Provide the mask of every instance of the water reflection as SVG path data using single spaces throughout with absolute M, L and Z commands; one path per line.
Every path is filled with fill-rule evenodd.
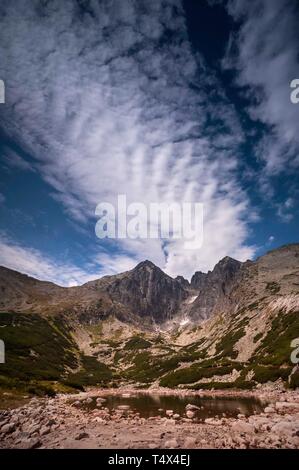
M 213 397 L 213 398 L 193 396 L 171 395 L 145 394 L 138 394 L 128 397 L 124 397 L 120 395 L 111 395 L 107 394 L 102 397 L 106 399 L 103 405 L 111 411 L 121 405 L 128 405 L 132 411 L 139 413 L 141 417 L 149 418 L 160 415 L 164 416 L 166 410 L 172 410 L 181 416 L 185 416 L 186 405 L 191 404 L 197 406 L 196 417 L 199 421 L 210 417 L 221 416 L 224 414 L 228 417 L 235 417 L 240 413 L 248 416 L 253 414 L 262 412 L 265 405 L 255 398 L 233 398 Z M 95 396 L 90 404 L 83 406 L 90 410 L 98 407 Z

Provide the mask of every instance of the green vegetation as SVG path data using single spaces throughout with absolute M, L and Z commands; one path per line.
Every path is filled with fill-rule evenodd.
M 236 389 L 240 389 L 249 390 L 253 388 L 255 384 L 253 382 L 245 381 L 237 379 L 236 381 L 232 382 L 214 382 L 204 383 L 198 384 L 192 387 L 188 387 L 189 389 L 196 390 L 210 390 L 214 389 L 215 390 Z
M 259 383 L 274 382 L 280 378 L 284 379 L 282 380 L 287 380 L 289 375 L 291 371 L 291 367 L 281 368 L 273 366 L 261 366 L 257 365 L 259 366 L 255 366 L 251 369 L 254 371 L 254 375 L 253 379 L 257 382 Z
M 253 339 L 254 344 L 255 343 L 259 341 L 263 335 L 263 333 L 259 333 L 256 335 L 255 336 Z
M 134 336 L 128 340 L 124 347 L 124 349 L 131 350 L 146 349 L 151 347 L 152 343 L 139 336 Z
M 33 383 L 36 388 L 38 385 L 37 381 L 58 381 L 63 375 L 67 368 L 75 368 L 78 366 L 77 355 L 77 347 L 67 330 L 63 320 L 59 317 L 48 320 L 36 314 L 2 313 L 0 315 L 1 339 L 5 341 L 6 355 L 6 363 L 0 365 L 0 385 L 5 385 L 9 387 L 20 387 L 29 382 Z
M 266 286 L 266 290 L 270 291 L 271 294 L 277 294 L 280 290 L 280 285 L 276 282 L 268 282 Z
M 251 361 L 257 364 L 267 365 L 274 365 L 279 366 L 284 364 L 289 365 L 290 363 L 290 356 L 292 351 L 291 346 L 291 341 L 299 336 L 299 312 L 294 312 L 286 313 L 281 310 L 272 322 L 271 329 L 263 340 Z
M 293 373 L 290 378 L 289 387 L 293 389 L 299 388 L 299 371 L 297 371 Z
M 234 347 L 238 340 L 244 336 L 245 334 L 244 328 L 240 328 L 233 332 L 231 331 L 223 337 L 216 347 L 216 354 L 221 354 L 222 357 L 230 357 L 234 360 L 238 355 L 238 351 L 234 350 Z
M 90 356 L 81 356 L 82 365 L 80 371 L 68 375 L 67 378 L 62 381 L 63 384 L 70 386 L 74 388 L 82 389 L 86 386 L 100 385 L 103 386 L 107 385 L 112 379 L 113 375 L 111 369 L 105 364 L 98 361 L 94 357 Z
M 235 367 L 234 365 L 221 366 L 217 367 L 204 367 L 200 364 L 194 364 L 189 367 L 180 369 L 170 373 L 163 377 L 160 381 L 160 385 L 166 387 L 173 388 L 181 384 L 190 384 L 202 379 L 203 378 L 210 378 L 217 375 L 221 376 L 231 373 Z

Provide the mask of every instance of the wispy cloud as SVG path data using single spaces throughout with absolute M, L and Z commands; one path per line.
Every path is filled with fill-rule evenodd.
M 228 254 L 243 259 L 253 256 L 254 248 L 246 245 L 247 227 L 252 212 L 248 198 L 238 181 L 238 149 L 244 138 L 237 112 L 228 100 L 220 83 L 199 54 L 194 55 L 189 43 L 181 0 L 108 1 L 84 3 L 68 1 L 33 2 L 3 0 L 1 6 L 2 16 L 0 38 L 2 69 L 7 85 L 8 106 L 2 119 L 4 130 L 35 158 L 35 166 L 46 182 L 53 187 L 54 197 L 62 203 L 70 216 L 83 224 L 93 216 L 96 205 L 102 201 L 115 202 L 117 194 L 126 194 L 129 201 L 154 202 L 197 201 L 205 204 L 204 247 L 196 253 L 187 253 L 180 243 L 125 241 L 120 247 L 131 260 L 151 258 L 172 275 L 183 274 L 189 277 L 197 268 L 209 269 L 223 256 Z M 121 266 L 130 266 L 130 259 L 119 260 Z
M 288 0 L 229 0 L 228 5 L 228 10 L 232 17 L 241 24 L 239 31 L 231 35 L 227 55 L 223 63 L 225 67 L 233 68 L 238 71 L 237 82 L 244 90 L 252 103 L 248 110 L 252 118 L 266 124 L 267 128 L 263 138 L 257 146 L 257 156 L 265 162 L 268 174 L 273 174 L 283 171 L 292 171 L 299 166 L 299 134 L 298 130 L 299 114 L 299 107 L 291 103 L 290 96 L 291 92 L 290 83 L 294 78 L 298 78 L 299 62 L 299 47 L 298 18 L 295 12 L 296 2 Z
M 70 263 L 59 262 L 46 256 L 38 250 L 18 244 L 3 234 L 0 234 L 0 265 L 20 272 L 41 280 L 51 281 L 62 286 L 73 286 L 82 284 L 91 280 L 97 279 L 102 274 L 99 268 L 92 274 Z

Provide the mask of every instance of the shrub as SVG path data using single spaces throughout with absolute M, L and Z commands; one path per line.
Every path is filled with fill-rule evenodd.
M 132 350 L 145 349 L 150 348 L 152 344 L 152 343 L 138 336 L 133 336 L 132 338 L 127 341 L 124 347 L 124 349 Z

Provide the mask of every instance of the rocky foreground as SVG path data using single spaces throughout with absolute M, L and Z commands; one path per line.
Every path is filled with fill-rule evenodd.
M 172 410 L 161 410 L 161 416 L 144 419 L 124 404 L 112 410 L 105 407 L 105 400 L 103 396 L 108 390 L 95 390 L 75 395 L 63 395 L 52 398 L 34 399 L 18 409 L 0 411 L 0 448 L 109 448 L 113 449 L 130 448 L 196 448 L 200 449 L 215 448 L 299 448 L 299 393 L 278 391 L 259 392 L 258 397 L 267 403 L 263 413 L 247 417 L 240 415 L 236 418 L 209 418 L 202 422 L 196 422 L 196 407 L 191 404 L 186 406 L 184 416 L 175 415 Z M 96 395 L 97 405 L 96 409 L 88 411 L 81 404 L 88 404 Z M 121 393 L 128 397 L 133 391 L 115 391 L 111 393 Z M 253 392 L 240 392 L 239 396 L 255 396 Z M 226 397 L 234 392 L 226 392 Z M 215 396 L 221 393 L 213 392 Z

